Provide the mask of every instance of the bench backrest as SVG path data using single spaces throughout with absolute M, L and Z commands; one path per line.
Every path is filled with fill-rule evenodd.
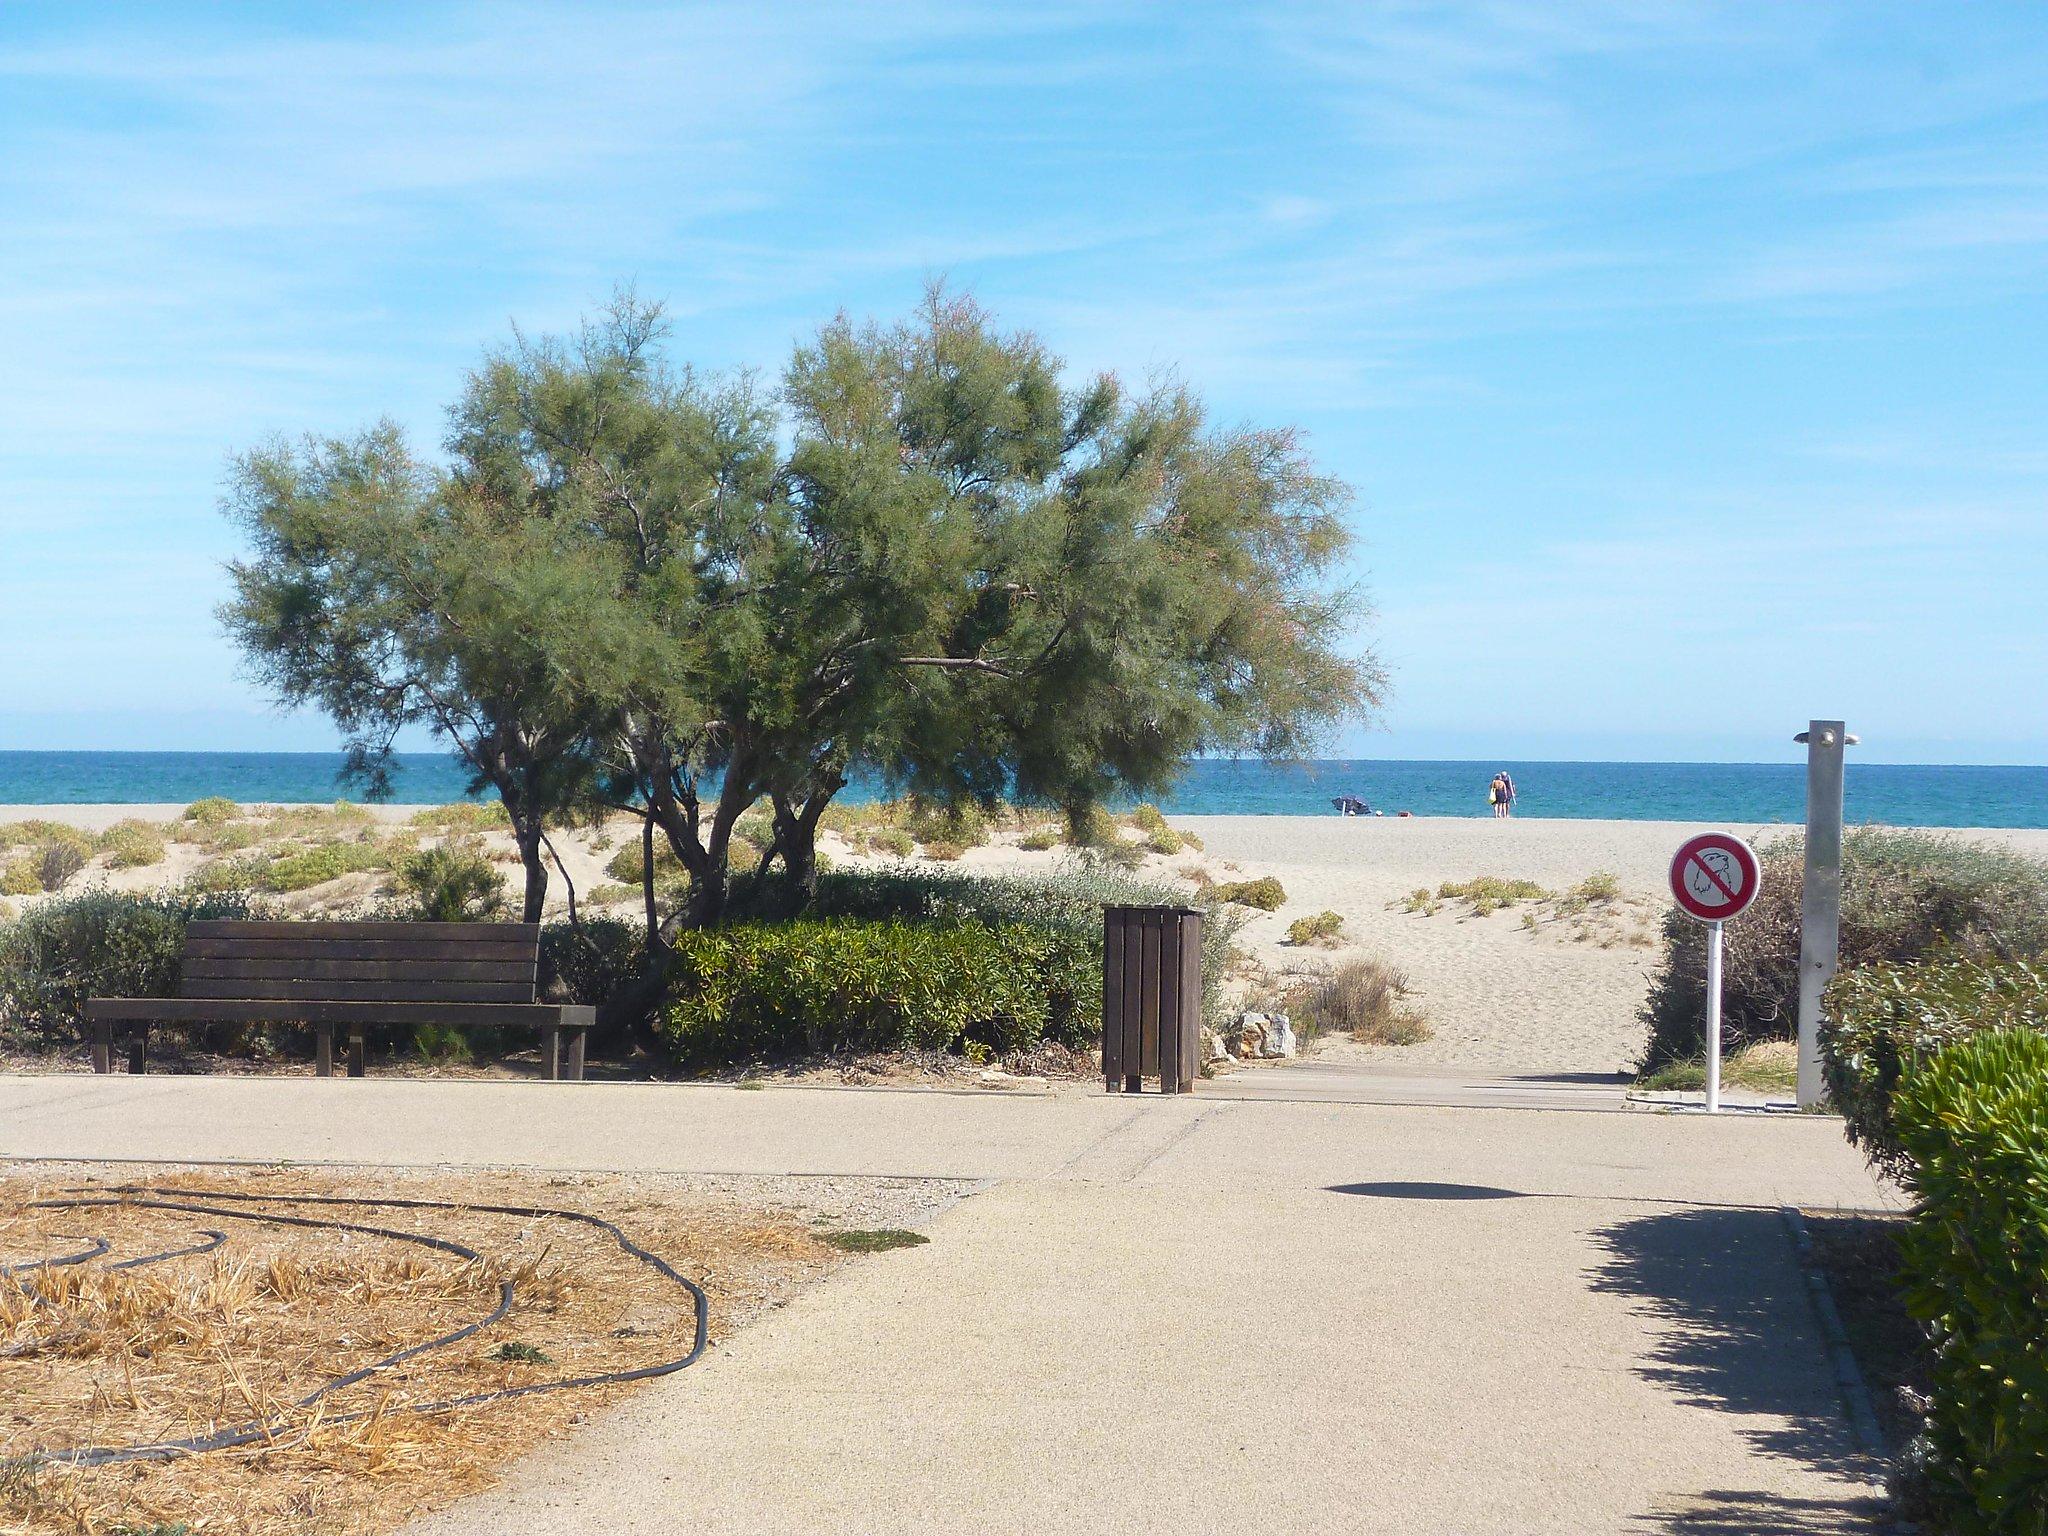
M 184 942 L 181 991 L 186 998 L 388 1002 L 533 1003 L 536 995 L 538 924 L 470 923 L 194 921 L 188 925 Z

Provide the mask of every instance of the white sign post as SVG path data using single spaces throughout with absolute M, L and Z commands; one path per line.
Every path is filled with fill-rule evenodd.
M 1706 925 L 1706 1073 L 1705 1106 L 1708 1113 L 1719 1112 L 1720 1098 L 1724 921 L 1741 914 L 1755 899 L 1760 885 L 1760 865 L 1753 850 L 1744 841 L 1724 833 L 1707 833 L 1688 839 L 1675 854 L 1670 871 L 1671 892 L 1681 911 Z

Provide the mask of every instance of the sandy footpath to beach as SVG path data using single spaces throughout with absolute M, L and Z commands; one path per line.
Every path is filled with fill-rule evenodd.
M 1376 1065 L 1474 1068 L 1513 1074 L 1612 1072 L 1634 1064 L 1644 1039 L 1638 1015 L 1659 952 L 1627 937 L 1652 930 L 1668 903 L 1666 873 L 1671 855 L 1683 838 L 1714 825 L 1670 822 L 1464 818 L 1349 818 L 1329 817 L 1172 817 L 1172 823 L 1203 838 L 1211 867 L 1224 861 L 1281 879 L 1289 900 L 1278 913 L 1258 915 L 1237 940 L 1276 971 L 1316 968 L 1355 953 L 1371 953 L 1403 969 L 1436 1034 L 1424 1044 L 1372 1049 Z M 1461 903 L 1447 903 L 1433 916 L 1408 913 L 1395 905 L 1412 891 L 1484 875 L 1527 880 L 1559 892 L 1600 871 L 1616 875 L 1626 898 L 1624 913 L 1601 924 L 1598 938 L 1574 942 L 1569 924 L 1542 921 L 1533 933 L 1523 927 L 1524 906 L 1472 918 Z M 1283 942 L 1290 921 L 1326 909 L 1341 913 L 1350 944 L 1335 950 L 1297 949 Z M 2048 830 L 1958 833 L 2004 843 L 2037 857 L 2048 857 Z M 1719 827 L 1761 841 L 1791 829 L 1728 824 Z

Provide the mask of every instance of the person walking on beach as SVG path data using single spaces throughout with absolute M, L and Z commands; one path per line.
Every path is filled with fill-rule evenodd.
M 1499 775 L 1499 781 L 1503 792 L 1501 813 L 1503 817 L 1512 817 L 1516 796 L 1516 790 L 1511 774 L 1503 769 Z
M 1502 819 L 1506 814 L 1506 791 L 1503 780 L 1503 775 L 1496 773 L 1489 787 L 1488 800 L 1494 819 Z

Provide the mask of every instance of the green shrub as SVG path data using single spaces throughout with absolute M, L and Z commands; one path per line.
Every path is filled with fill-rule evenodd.
M 913 801 L 904 822 L 906 830 L 920 843 L 928 845 L 925 852 L 935 858 L 958 858 L 958 852 L 949 855 L 931 853 L 934 846 L 961 849 L 986 845 L 989 839 L 989 816 L 982 808 L 970 802 L 942 808 Z
M 1222 883 L 1216 884 L 1209 893 L 1215 900 L 1253 907 L 1269 912 L 1276 911 L 1286 900 L 1284 889 L 1275 877 L 1263 877 L 1255 880 Z
M 389 870 L 394 862 L 393 849 L 374 840 L 324 843 L 284 853 L 256 866 L 258 886 L 267 892 L 288 893 L 307 889 L 356 873 Z
M 2048 1282 L 2048 1037 L 2035 1030 L 1990 1030 L 1950 1046 L 1908 1071 L 1895 1096 L 1899 1146 L 1912 1165 L 1911 1185 L 1920 1202 L 1902 1243 L 1908 1308 L 1928 1326 L 1935 1354 L 1926 1436 L 1919 1463 L 1948 1529 L 1969 1536 L 2044 1536 L 2048 1531 Z
M 1845 1117 L 1847 1135 L 1876 1165 L 1899 1177 L 1908 1166 L 1894 1127 L 1894 1095 L 1913 1065 L 1980 1031 L 1994 1029 L 2048 1031 L 2048 965 L 1949 954 L 1910 964 L 1872 964 L 1838 974 L 1826 993 L 1822 1037 L 1823 1063 L 1833 1100 Z
M 469 848 L 445 845 L 413 854 L 398 867 L 399 891 L 408 904 L 408 920 L 442 922 L 484 922 L 502 916 L 508 903 L 504 882 L 493 862 Z
M 546 924 L 541 932 L 539 978 L 542 995 L 551 999 L 589 1005 L 605 1011 L 625 988 L 640 981 L 647 969 L 644 928 L 639 924 L 615 918 L 585 917 L 575 924 L 560 920 Z
M 9 862 L 0 873 L 0 896 L 25 896 L 41 894 L 43 886 L 36 859 L 31 855 L 23 855 Z
M 1301 946 L 1328 943 L 1339 938 L 1342 930 L 1342 919 L 1339 913 L 1327 910 L 1313 916 L 1295 920 L 1288 928 L 1287 940 L 1291 945 Z
M 678 934 L 672 968 L 672 996 L 658 1027 L 680 1059 L 699 1065 L 832 1052 L 959 1049 L 974 1040 L 999 1053 L 1024 1049 L 1044 1036 L 1073 1044 L 1092 1038 L 1100 1025 L 1100 970 L 1089 948 L 1061 929 L 1025 924 L 870 922 L 829 919 L 770 924 L 746 923 Z
M 252 912 L 245 894 L 182 892 L 131 894 L 96 888 L 43 903 L 0 932 L 0 1023 L 11 1033 L 52 1041 L 75 1040 L 82 1025 L 82 1003 L 90 996 L 176 996 L 184 931 L 189 920 L 248 918 Z
M 79 854 L 82 860 L 91 858 L 96 849 L 93 837 L 82 829 L 66 823 L 42 819 L 33 819 L 0 825 L 0 846 L 40 848 L 55 846 L 67 847 Z
M 1469 904 L 1472 915 L 1484 917 L 1496 910 L 1512 907 L 1521 901 L 1540 901 L 1550 897 L 1550 891 L 1535 882 L 1522 879 L 1509 879 L 1493 876 L 1480 876 L 1461 882 L 1443 882 L 1435 894 L 1439 901 L 1461 899 Z
M 922 852 L 929 859 L 940 862 L 954 862 L 961 858 L 967 850 L 963 844 L 944 840 L 934 840 L 923 844 Z
M 183 813 L 183 820 L 205 826 L 218 826 L 241 818 L 244 814 L 242 807 L 232 800 L 221 797 L 208 797 L 195 802 L 188 806 Z
M 900 858 L 907 858 L 917 850 L 914 838 L 906 830 L 891 827 L 882 829 L 872 834 L 870 841 L 872 847 Z
M 1341 1032 L 1365 1044 L 1406 1045 L 1429 1039 L 1433 1031 L 1420 1013 L 1406 1004 L 1407 982 L 1404 973 L 1378 960 L 1362 957 L 1348 961 L 1300 990 L 1293 1001 L 1310 1038 L 1329 1032 Z
M 606 906 L 642 900 L 643 893 L 640 887 L 616 882 L 600 884 L 589 890 L 585 898 L 589 904 Z
M 2048 950 L 2048 864 L 1951 835 L 1859 827 L 1845 837 L 1840 957 L 1843 970 L 1879 962 L 1910 962 L 1941 948 L 1990 957 L 2036 958 Z M 1761 845 L 1762 881 L 1754 906 L 1724 928 L 1724 1048 L 1731 1050 L 1756 1040 L 1792 1038 L 1796 1033 L 1803 842 L 1796 834 Z M 1703 1055 L 1705 928 L 1673 911 L 1664 923 L 1662 960 L 1642 1016 L 1648 1030 L 1644 1067 Z
M 35 874 L 41 890 L 52 892 L 60 890 L 75 875 L 84 869 L 88 858 L 76 845 L 68 841 L 52 841 L 39 846 L 32 855 Z
M 421 808 L 410 817 L 408 824 L 421 832 L 436 835 L 478 833 L 509 828 L 509 817 L 502 802 L 494 799 L 454 802 Z
M 1027 851 L 1047 851 L 1060 845 L 1061 837 L 1058 828 L 1047 826 L 1035 827 L 1027 832 L 1019 839 L 1018 846 Z
M 107 829 L 98 839 L 98 847 L 109 855 L 108 866 L 114 869 L 149 867 L 162 862 L 168 853 L 163 830 L 154 824 L 137 819 L 123 819 Z
M 894 867 L 822 874 L 811 913 L 819 917 L 888 918 L 1035 925 L 1059 929 L 1088 949 L 1097 999 L 1101 986 L 1100 956 L 1104 905 L 1188 906 L 1186 890 L 1175 885 L 1152 882 L 1071 858 L 1053 872 L 997 876 L 924 866 Z M 1243 912 L 1221 906 L 1205 895 L 1197 900 L 1204 913 L 1202 961 L 1206 1008 L 1212 1021 L 1220 1019 L 1223 1007 L 1222 987 L 1233 953 L 1232 941 L 1247 919 Z

